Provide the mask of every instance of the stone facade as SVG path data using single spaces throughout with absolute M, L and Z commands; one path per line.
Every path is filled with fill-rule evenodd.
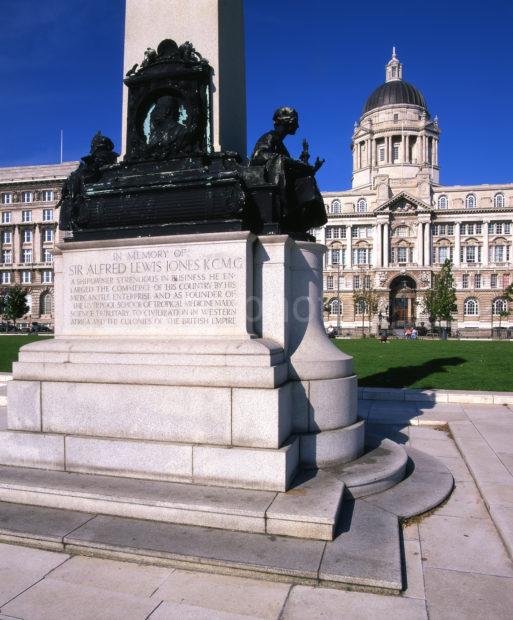
M 78 162 L 68 162 L 64 164 L 0 168 L 0 289 L 4 290 L 15 285 L 20 285 L 27 289 L 30 312 L 18 322 L 22 325 L 29 326 L 34 322 L 53 327 L 53 251 L 55 245 L 59 240 L 57 204 L 59 200 L 62 183 L 72 170 L 77 167 Z
M 317 240 L 327 245 L 324 276 L 325 321 L 326 325 L 339 325 L 343 333 L 354 333 L 362 330 L 362 304 L 354 306 L 355 291 L 364 287 L 374 289 L 379 297 L 378 310 L 372 318 L 372 328 L 401 328 L 413 324 L 430 326 L 423 302 L 424 292 L 430 288 L 433 274 L 438 271 L 446 258 L 451 258 L 456 282 L 458 309 L 452 325 L 462 335 L 489 335 L 492 327 L 513 327 L 512 317 L 500 318 L 499 313 L 506 303 L 500 298 L 505 287 L 512 283 L 513 261 L 513 184 L 495 185 L 443 186 L 439 181 L 438 143 L 440 131 L 437 118 L 431 118 L 422 96 L 416 88 L 402 80 L 402 65 L 393 51 L 393 57 L 386 67 L 386 82 L 369 97 L 360 120 L 356 123 L 351 144 L 353 155 L 353 180 L 351 190 L 323 193 L 328 215 L 327 226 L 315 231 Z M 341 304 L 339 317 L 337 297 Z

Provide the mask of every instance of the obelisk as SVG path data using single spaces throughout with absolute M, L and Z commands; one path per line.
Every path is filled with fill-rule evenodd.
M 232 150 L 246 156 L 246 120 L 243 0 L 126 0 L 124 59 L 124 73 L 143 60 L 145 50 L 150 47 L 155 49 L 162 40 L 168 38 L 173 39 L 180 45 L 189 40 L 198 52 L 207 59 L 214 70 L 213 99 L 213 126 L 212 139 L 214 150 Z M 125 152 L 127 99 L 127 88 L 124 86 L 123 97 L 122 127 L 123 153 Z

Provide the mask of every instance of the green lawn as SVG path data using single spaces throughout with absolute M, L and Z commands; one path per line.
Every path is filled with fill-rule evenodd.
M 14 336 L 8 335 L 0 335 L 0 372 L 11 372 L 12 368 L 12 362 L 17 360 L 20 347 L 31 342 L 47 337 L 32 335 L 19 335 Z
M 385 344 L 373 339 L 359 339 L 357 340 L 337 340 L 336 345 L 344 352 L 354 357 L 355 370 L 359 378 L 359 385 L 367 387 L 401 387 L 470 390 L 513 391 L 513 342 L 419 340 L 415 341 L 399 340 L 392 340 Z

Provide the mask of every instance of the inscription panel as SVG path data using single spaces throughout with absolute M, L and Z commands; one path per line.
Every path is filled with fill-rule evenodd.
M 62 257 L 62 288 L 63 300 L 62 335 L 188 335 L 247 334 L 247 300 L 250 295 L 251 277 L 250 245 L 245 240 L 206 244 L 192 243 L 181 245 L 145 245 L 130 247 L 64 251 Z

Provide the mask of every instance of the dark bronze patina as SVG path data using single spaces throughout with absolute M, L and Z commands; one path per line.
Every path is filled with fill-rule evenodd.
M 66 180 L 62 193 L 59 228 L 72 231 L 74 240 L 238 230 L 250 230 L 257 234 L 287 233 L 297 238 L 310 238 L 307 231 L 326 222 L 326 214 L 314 176 L 323 162 L 318 158 L 313 166 L 309 164 L 308 144 L 304 141 L 302 154 L 298 160 L 292 159 L 283 143 L 284 138 L 298 129 L 298 114 L 291 108 L 280 108 L 274 116 L 275 128 L 259 139 L 249 163 L 244 163 L 240 155 L 233 152 L 215 152 L 212 147 L 212 68 L 188 41 L 180 46 L 170 39 L 161 42 L 156 51 L 148 47 L 140 65 L 134 65 L 125 78 L 128 94 L 126 153 L 124 160 L 118 163 L 112 140 L 98 133 L 93 139 L 90 154 L 83 158 L 78 169 Z

